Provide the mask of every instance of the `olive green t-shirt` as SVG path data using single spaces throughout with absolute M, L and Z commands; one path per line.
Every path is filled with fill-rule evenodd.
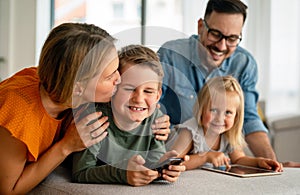
M 155 111 L 151 116 L 147 118 L 135 129 L 128 131 L 122 131 L 116 126 L 113 120 L 113 115 L 110 103 L 97 103 L 94 105 L 90 105 L 86 111 L 86 114 L 95 111 L 102 111 L 103 114 L 107 116 L 110 124 L 107 129 L 108 135 L 104 140 L 81 152 L 73 153 L 73 162 L 72 177 L 74 182 L 89 183 L 127 183 L 126 170 L 129 159 L 134 155 L 140 154 L 144 158 L 146 162 L 144 166 L 148 167 L 152 164 L 158 162 L 160 158 L 166 151 L 164 142 L 156 139 L 155 138 L 152 132 L 151 126 L 154 122 L 155 119 L 163 115 L 161 111 L 157 109 Z

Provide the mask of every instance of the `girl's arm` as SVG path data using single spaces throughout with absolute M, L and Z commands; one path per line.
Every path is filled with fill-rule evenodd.
M 256 166 L 255 161 L 251 160 L 247 157 L 242 149 L 236 149 L 234 150 L 232 151 L 234 152 L 229 153 L 229 156 L 232 164 L 238 164 L 250 166 Z
M 263 168 L 271 170 L 280 171 L 280 173 L 283 169 L 282 168 L 282 164 L 274 160 L 260 157 L 254 157 L 246 156 L 243 150 L 234 150 L 230 155 L 230 157 L 232 164 L 239 164 L 248 166 L 257 167 Z
M 180 129 L 180 131 L 178 135 L 177 134 L 177 138 L 174 143 L 171 149 L 171 150 L 175 150 L 179 155 L 177 156 L 182 157 L 183 157 L 191 151 L 193 145 L 192 136 L 191 132 L 186 129 Z
M 203 165 L 204 163 L 209 162 L 213 164 L 215 166 L 219 166 L 225 164 L 229 167 L 228 161 L 230 160 L 221 152 L 202 152 L 204 153 L 193 154 L 189 154 L 190 158 L 189 160 L 184 162 L 183 164 L 185 165 L 187 170 L 195 169 Z M 175 142 L 171 149 L 176 151 L 179 155 L 177 156 L 182 157 L 183 157 L 190 152 L 193 146 L 192 135 L 190 131 L 186 129 L 181 129 Z
M 229 154 L 231 161 L 232 164 L 239 164 L 249 166 L 255 167 L 259 167 L 259 166 L 258 162 L 260 158 L 253 157 L 247 156 L 245 155 L 244 151 L 240 149 L 237 149 L 235 150 L 231 153 Z
M 190 160 L 185 162 L 184 165 L 186 166 L 187 170 L 194 169 L 198 168 L 199 167 L 208 162 L 213 164 L 213 166 L 218 167 L 224 165 L 228 166 L 227 167 L 231 166 L 229 164 L 229 158 L 222 152 L 215 152 L 209 151 L 211 152 L 206 152 L 195 154 L 190 155 Z
M 195 169 L 201 166 L 207 162 L 207 153 L 202 153 L 204 154 L 192 154 L 188 156 L 190 156 L 189 160 L 183 163 L 186 167 L 187 170 L 190 170 Z

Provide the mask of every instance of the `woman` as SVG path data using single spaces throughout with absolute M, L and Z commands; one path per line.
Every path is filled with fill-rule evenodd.
M 108 102 L 115 91 L 117 85 L 120 81 L 120 76 L 117 70 L 119 61 L 113 38 L 104 30 L 93 25 L 72 23 L 65 23 L 54 28 L 50 33 L 42 49 L 38 67 L 26 68 L 0 83 L 0 153 L 1 157 L 0 166 L 0 194 L 25 194 L 36 186 L 72 152 L 80 151 L 102 140 L 108 134 L 104 131 L 108 126 L 107 117 L 101 117 L 101 112 L 91 114 L 77 121 L 76 115 L 70 124 L 68 119 L 72 116 L 72 108 L 77 108 L 89 102 Z M 169 124 L 169 122 L 163 122 L 158 124 L 158 128 Z M 164 131 L 169 130 L 167 127 Z

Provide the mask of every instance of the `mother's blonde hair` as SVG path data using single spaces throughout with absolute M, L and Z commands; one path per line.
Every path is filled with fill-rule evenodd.
M 234 77 L 230 76 L 224 76 L 222 77 L 216 77 L 211 79 L 204 85 L 202 89 L 198 95 L 198 101 L 194 108 L 194 115 L 198 122 L 201 127 L 202 125 L 202 116 L 205 111 L 210 108 L 211 105 L 214 100 L 222 94 L 224 98 L 228 98 L 226 95 L 227 92 L 233 92 L 239 97 L 240 103 L 236 111 L 236 115 L 234 120 L 234 124 L 231 129 L 225 132 L 225 135 L 228 140 L 229 144 L 234 148 L 242 148 L 245 144 L 243 136 L 242 131 L 244 116 L 244 97 L 242 89 L 238 82 Z

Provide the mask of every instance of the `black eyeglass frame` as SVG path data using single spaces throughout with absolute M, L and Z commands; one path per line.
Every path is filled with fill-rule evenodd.
M 219 40 L 215 41 L 214 39 L 214 41 L 209 39 L 209 40 L 215 42 L 213 43 L 217 43 L 219 42 L 223 39 L 227 40 L 226 41 L 226 45 L 229 47 L 235 47 L 239 45 L 239 44 L 242 40 L 242 35 L 233 35 L 227 36 L 222 33 L 218 30 L 210 28 L 207 23 L 206 20 L 203 20 L 205 28 L 207 29 L 208 34 L 212 32 L 216 32 L 220 36 Z M 232 45 L 228 44 L 228 39 L 233 39 L 231 38 L 235 38 L 237 42 L 236 44 Z

